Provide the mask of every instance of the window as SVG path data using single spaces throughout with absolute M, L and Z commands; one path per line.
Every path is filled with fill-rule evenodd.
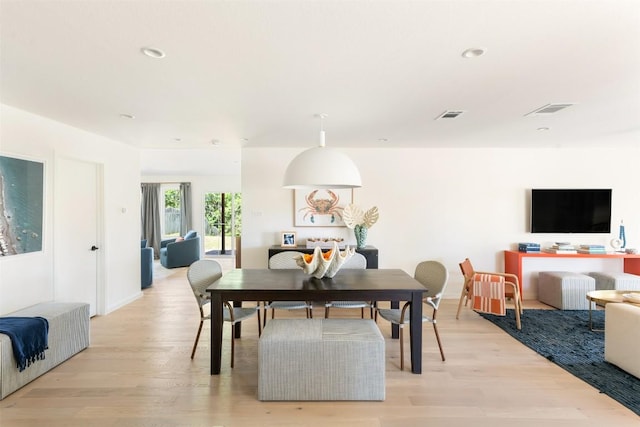
M 163 214 L 161 216 L 161 234 L 163 239 L 166 238 L 176 237 L 180 235 L 180 190 L 178 184 L 163 184 L 161 187 L 161 203 L 160 210 Z

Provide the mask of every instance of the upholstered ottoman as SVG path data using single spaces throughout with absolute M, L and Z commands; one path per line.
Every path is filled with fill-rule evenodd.
M 539 301 L 559 309 L 568 310 L 589 310 L 589 302 L 586 298 L 586 293 L 595 290 L 595 278 L 579 273 L 563 271 L 546 271 L 539 273 L 538 280 L 538 299 Z
M 275 319 L 268 322 L 259 340 L 258 385 L 258 400 L 293 400 L 297 401 L 316 400 L 385 400 L 385 370 L 384 339 L 374 321 L 369 319 Z
M 605 307 L 605 332 L 604 336 L 605 340 L 604 357 L 606 361 L 615 365 L 636 377 L 640 378 L 640 359 L 637 354 L 640 354 L 640 307 L 624 303 L 608 303 Z
M 90 308 L 88 303 L 43 302 L 6 315 L 8 316 L 23 317 L 31 317 L 38 316 L 46 318 L 49 324 L 48 339 L 49 348 L 45 353 L 45 359 L 37 361 L 20 373 L 17 367 L 17 363 L 13 353 L 12 342 L 8 335 L 0 334 L 0 400 L 47 372 L 90 345 Z
M 596 290 L 640 290 L 640 276 L 628 273 L 620 272 L 589 272 L 588 275 L 596 280 Z

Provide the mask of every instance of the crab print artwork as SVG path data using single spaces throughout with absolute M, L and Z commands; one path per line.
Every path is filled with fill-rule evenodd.
M 345 226 L 342 215 L 343 208 L 351 202 L 351 190 L 337 189 L 308 190 L 296 190 L 295 195 L 295 226 Z

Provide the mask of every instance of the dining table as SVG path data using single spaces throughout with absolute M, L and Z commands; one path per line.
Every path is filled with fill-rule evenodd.
M 211 298 L 211 352 L 210 371 L 211 375 L 219 375 L 221 370 L 223 327 L 223 305 L 225 301 L 232 301 L 237 305 L 250 301 L 262 302 L 267 301 L 391 301 L 396 308 L 399 301 L 408 301 L 411 305 L 409 331 L 410 339 L 411 369 L 414 374 L 422 374 L 422 299 L 426 288 L 402 269 L 342 269 L 332 278 L 316 278 L 305 273 L 301 270 L 271 269 L 234 269 L 225 274 L 206 289 Z

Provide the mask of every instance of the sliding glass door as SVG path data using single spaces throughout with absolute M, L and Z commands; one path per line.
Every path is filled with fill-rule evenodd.
M 205 255 L 210 256 L 235 256 L 238 249 L 239 238 L 241 234 L 241 207 L 242 203 L 241 193 L 217 193 L 209 192 L 204 194 L 204 220 L 205 240 L 204 247 Z

